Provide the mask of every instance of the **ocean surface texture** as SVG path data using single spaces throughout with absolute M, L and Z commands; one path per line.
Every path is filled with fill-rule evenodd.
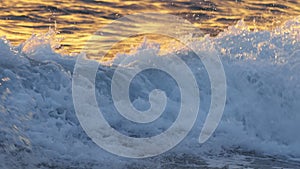
M 66 169 L 107 168 L 230 168 L 300 168 L 300 75 L 300 16 L 300 8 L 299 1 L 245 1 L 149 1 L 81 1 L 23 2 L 14 1 L 0 1 L 0 83 L 0 169 L 39 168 L 43 169 L 58 168 Z M 207 47 L 215 49 L 219 55 L 224 67 L 227 83 L 227 95 L 224 113 L 218 128 L 209 140 L 203 144 L 198 144 L 198 138 L 210 105 L 211 94 L 210 83 L 207 72 L 201 61 L 193 52 L 186 48 L 168 51 L 179 56 L 190 67 L 199 86 L 201 104 L 198 118 L 191 132 L 179 145 L 167 152 L 155 157 L 143 159 L 131 159 L 115 156 L 98 147 L 86 134 L 80 125 L 75 113 L 72 96 L 72 76 L 76 59 L 87 38 L 102 26 L 121 16 L 142 11 L 154 11 L 182 16 L 198 26 L 206 34 L 190 44 L 199 51 L 205 51 L 208 57 L 215 53 L 210 53 Z M 121 133 L 133 137 L 145 137 L 158 134 L 167 129 L 176 119 L 180 101 L 180 89 L 170 76 L 162 72 L 150 69 L 141 73 L 133 79 L 130 88 L 130 98 L 134 106 L 141 111 L 149 108 L 148 93 L 158 87 L 166 92 L 168 104 L 160 119 L 153 123 L 139 126 L 128 121 L 118 113 L 111 98 L 111 83 L 113 74 L 121 59 L 132 57 L 132 63 L 127 65 L 129 69 L 136 64 L 134 59 L 147 51 L 158 54 L 159 41 L 149 42 L 146 38 L 137 44 L 138 48 L 130 53 L 119 53 L 106 62 L 100 62 L 96 78 L 96 94 L 98 103 L 110 125 Z M 168 57 L 168 54 L 162 54 L 158 57 Z

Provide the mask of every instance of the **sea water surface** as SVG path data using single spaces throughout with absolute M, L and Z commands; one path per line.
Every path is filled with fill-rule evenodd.
M 56 0 L 48 1 L 44 0 L 40 1 L 20 0 L 2 0 L 0 3 L 0 35 L 5 36 L 12 44 L 16 45 L 28 39 L 31 35 L 36 33 L 47 32 L 50 27 L 58 32 L 62 41 L 60 50 L 65 53 L 80 52 L 85 43 L 93 33 L 105 25 L 123 16 L 130 14 L 146 12 L 162 13 L 173 14 L 184 18 L 193 23 L 205 33 L 215 36 L 229 26 L 235 24 L 242 19 L 246 22 L 250 29 L 268 30 L 273 29 L 278 26 L 300 14 L 300 4 L 299 0 L 267 0 L 263 1 L 253 0 L 188 0 L 145 0 L 141 1 L 137 0 L 127 0 L 123 1 L 119 0 Z
M 124 1 L 1 1 L 0 28 L 0 104 L 0 168 L 96 168 L 266 168 L 300 168 L 300 104 L 300 30 L 299 1 Z M 198 138 L 210 105 L 210 82 L 205 68 L 197 56 L 186 48 L 173 51 L 191 68 L 200 87 L 201 105 L 198 118 L 193 129 L 186 139 L 172 150 L 156 157 L 144 159 L 132 159 L 122 158 L 111 154 L 98 147 L 86 134 L 81 127 L 75 114 L 72 96 L 72 75 L 76 59 L 89 36 L 102 26 L 122 16 L 138 12 L 159 12 L 173 14 L 184 17 L 201 29 L 206 35 L 191 44 L 197 50 L 206 52 L 207 56 L 214 55 L 206 47 L 212 47 L 218 52 L 225 70 L 227 82 L 227 92 L 226 105 L 221 123 L 211 138 L 204 144 L 198 144 Z M 110 88 L 112 77 L 119 60 L 128 57 L 133 58 L 128 69 L 135 66 L 134 58 L 137 58 L 146 51 L 158 54 L 157 45 L 163 45 L 161 40 L 154 36 L 154 43 L 141 38 L 137 41 L 128 40 L 123 44 L 139 46 L 133 52 L 124 54 L 122 49 L 115 47 L 117 55 L 113 55 L 108 62 L 100 64 L 96 78 L 96 96 L 105 117 L 112 127 L 127 136 L 142 137 L 156 134 L 166 130 L 175 119 L 180 99 L 179 88 L 170 77 L 154 70 L 150 70 L 140 74 L 132 81 L 130 97 L 134 106 L 141 109 L 149 108 L 148 95 L 153 88 L 165 89 L 168 99 L 168 104 L 161 119 L 147 126 L 137 126 L 118 115 L 111 98 Z M 168 58 L 168 53 L 162 55 Z

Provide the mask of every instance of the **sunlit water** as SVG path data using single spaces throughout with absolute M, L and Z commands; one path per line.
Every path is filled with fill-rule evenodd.
M 0 74 L 1 78 L 0 89 L 1 96 L 0 103 L 0 156 L 7 165 L 16 164 L 16 166 L 31 163 L 32 168 L 66 168 L 80 164 L 83 168 L 102 167 L 129 163 L 128 168 L 155 168 L 160 164 L 162 168 L 204 168 L 211 164 L 225 163 L 216 159 L 214 152 L 216 147 L 216 154 L 241 168 L 248 166 L 254 168 L 270 168 L 275 166 L 289 168 L 299 168 L 299 161 L 285 160 L 277 157 L 283 155 L 290 157 L 299 158 L 300 151 L 298 130 L 299 126 L 299 67 L 299 26 L 300 22 L 292 21 L 290 26 L 280 27 L 278 35 L 272 29 L 295 17 L 300 15 L 300 0 L 260 1 L 190 1 L 65 1 L 38 1 L 0 1 L 0 35 L 5 36 L 14 46 L 28 40 L 23 45 L 21 49 L 12 47 L 4 37 L 0 41 Z M 216 45 L 217 51 L 221 53 L 227 75 L 228 87 L 228 100 L 223 123 L 209 144 L 203 145 L 199 148 L 188 142 L 179 147 L 178 152 L 186 151 L 207 158 L 203 160 L 197 156 L 184 154 L 172 156 L 172 153 L 150 159 L 148 167 L 138 161 L 117 158 L 98 149 L 85 135 L 77 121 L 73 108 L 71 90 L 71 74 L 74 62 L 74 57 L 70 58 L 54 53 L 36 37 L 30 38 L 32 34 L 48 32 L 49 27 L 58 33 L 57 37 L 62 38 L 61 47 L 57 47 L 57 52 L 68 53 L 81 51 L 86 42 L 95 31 L 114 20 L 126 15 L 140 12 L 155 12 L 173 14 L 187 19 L 198 27 L 204 32 L 213 36 L 220 35 L 208 43 Z M 240 29 L 236 29 L 237 33 L 235 37 L 235 29 L 225 30 L 228 26 L 236 24 L 240 20 L 244 20 L 251 30 L 271 30 L 269 31 L 252 33 L 247 31 L 243 34 Z M 128 40 L 125 46 L 116 46 L 114 50 L 122 52 L 128 45 L 139 45 L 143 37 L 132 40 Z M 105 79 L 109 79 L 113 68 L 103 66 L 104 74 Z M 191 67 L 198 70 L 199 66 L 190 58 Z M 100 89 L 107 89 L 106 83 L 98 83 Z M 284 36 L 293 30 L 296 37 Z M 206 94 L 211 92 L 205 86 L 202 90 Z M 46 39 L 51 32 L 42 35 L 42 40 Z M 164 41 L 167 37 L 159 37 L 158 41 Z M 162 84 L 158 79 L 154 84 Z M 219 34 L 225 29 L 224 36 Z M 103 93 L 104 99 L 110 98 Z M 118 126 L 120 122 L 116 121 L 114 125 Z M 202 76 L 197 76 L 202 83 Z M 143 85 L 144 81 L 135 82 Z M 223 153 L 223 148 L 228 151 Z M 204 105 L 210 105 L 204 101 Z M 196 134 L 190 137 L 198 135 L 198 129 Z M 0 162 L 0 168 L 4 168 Z M 110 106 L 110 101 L 106 108 Z
M 239 20 L 244 19 L 251 29 L 270 29 L 281 24 L 285 21 L 296 16 L 300 15 L 300 0 L 280 0 L 276 1 L 272 0 L 261 1 L 257 0 L 250 0 L 246 1 L 242 0 L 195 0 L 191 1 L 179 0 L 174 1 L 170 0 L 145 0 L 141 1 L 129 0 L 124 1 L 114 0 L 58 0 L 48 1 L 44 0 L 40 1 L 20 0 L 4 0 L 0 2 L 0 36 L 4 36 L 16 45 L 26 40 L 34 33 L 48 32 L 49 26 L 59 32 L 59 37 L 62 38 L 60 52 L 68 53 L 75 52 L 80 52 L 85 43 L 89 38 L 89 36 L 103 26 L 124 15 L 143 12 L 153 12 L 173 14 L 187 19 L 200 28 L 203 32 L 208 33 L 213 36 L 229 26 L 234 24 Z

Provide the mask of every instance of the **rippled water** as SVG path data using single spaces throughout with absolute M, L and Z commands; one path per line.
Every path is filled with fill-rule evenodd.
M 254 0 L 196 0 L 188 1 L 178 0 L 174 1 L 168 0 L 145 0 L 141 1 L 133 0 L 120 1 L 116 0 L 55 0 L 51 1 L 9 0 L 2 0 L 0 3 L 0 36 L 5 36 L 14 44 L 18 44 L 26 40 L 34 33 L 46 32 L 51 27 L 57 30 L 62 41 L 62 45 L 61 52 L 79 52 L 90 35 L 104 25 L 109 23 L 116 19 L 128 14 L 143 12 L 155 12 L 173 14 L 184 17 L 199 27 L 203 31 L 212 35 L 216 35 L 225 28 L 236 23 L 239 20 L 244 19 L 251 29 L 270 29 L 293 17 L 300 15 L 300 0 L 279 0 L 275 1 L 271 0 L 262 1 Z
M 300 10 L 300 0 L 256 1 L 205 0 L 181 1 L 150 1 L 93 1 L 89 0 L 71 1 L 7 1 L 0 0 L 0 35 L 8 38 L 0 38 L 0 155 L 0 168 L 71 168 L 112 168 L 122 166 L 126 168 L 159 168 L 211 168 L 215 167 L 232 168 L 300 168 L 300 136 L 298 132 L 300 118 L 299 114 L 300 90 L 299 66 L 300 32 Z M 211 91 L 209 87 L 210 82 L 205 69 L 191 53 L 179 53 L 181 57 L 195 73 L 203 98 L 200 116 L 191 135 L 168 153 L 142 161 L 118 158 L 97 147 L 81 128 L 74 110 L 72 95 L 72 77 L 76 54 L 66 57 L 58 53 L 80 52 L 86 42 L 95 31 L 116 19 L 126 15 L 141 12 L 151 12 L 166 13 L 184 17 L 196 25 L 204 32 L 216 37 L 195 41 L 195 48 L 207 52 L 207 46 L 214 46 L 223 62 L 227 83 L 227 99 L 223 118 L 218 129 L 208 142 L 198 145 L 198 138 L 203 118 L 210 105 Z M 107 119 L 112 126 L 130 136 L 138 136 L 140 129 L 148 133 L 152 131 L 159 133 L 171 123 L 173 119 L 161 119 L 161 124 L 133 129 L 132 123 L 126 123 L 118 116 L 109 92 L 111 91 L 110 84 L 115 67 L 101 64 L 99 68 L 96 94 L 105 101 L 102 106 L 108 115 Z M 133 81 L 133 103 L 143 108 L 148 106 L 148 92 L 155 86 L 161 85 L 169 90 L 171 105 L 167 112 L 173 112 L 179 99 L 176 94 L 177 88 L 173 83 L 167 83 L 153 73 L 154 77 L 143 75 Z M 131 45 L 140 44 L 143 36 L 126 39 L 123 46 L 118 44 L 112 49 L 122 51 Z M 57 53 L 52 51 L 47 41 L 52 35 L 62 39 L 62 46 L 57 48 Z M 270 30 L 282 24 L 279 28 L 271 31 L 245 31 L 245 26 L 242 18 L 250 29 Z M 146 36 L 163 43 L 168 37 Z M 156 47 L 144 42 L 145 49 L 156 52 Z M 135 54 L 141 54 L 141 50 L 135 53 L 118 57 L 134 58 Z M 12 47 L 9 42 L 16 45 L 24 41 L 20 47 Z M 118 58 L 112 60 L 113 65 L 119 65 Z M 31 34 L 48 33 L 30 38 Z M 223 33 L 219 33 L 229 26 L 235 24 Z M 134 66 L 136 62 L 132 60 L 129 68 Z M 49 31 L 49 27 L 57 32 Z M 216 54 L 208 52 L 209 56 Z

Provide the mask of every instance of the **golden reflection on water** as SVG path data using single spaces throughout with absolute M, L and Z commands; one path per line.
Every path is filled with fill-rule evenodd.
M 140 1 L 128 0 L 124 1 L 114 0 L 97 0 L 93 1 L 83 0 L 78 1 L 74 0 L 33 1 L 29 0 L 5 0 L 0 2 L 0 36 L 5 36 L 15 45 L 19 44 L 27 39 L 34 33 L 47 32 L 50 27 L 60 32 L 58 36 L 63 38 L 61 43 L 62 47 L 58 51 L 63 53 L 80 52 L 85 44 L 92 34 L 105 25 L 110 23 L 114 20 L 128 14 L 144 12 L 153 12 L 173 14 L 185 18 L 200 28 L 203 32 L 211 34 L 213 36 L 226 28 L 230 25 L 234 25 L 239 20 L 244 19 L 250 29 L 271 29 L 287 20 L 300 15 L 300 0 L 280 0 L 276 1 L 270 0 L 261 1 L 257 0 L 249 0 L 245 1 L 241 0 L 198 0 L 188 1 L 178 0 L 174 1 L 168 0 L 161 1 L 157 0 L 148 0 Z M 124 41 L 114 47 L 113 49 L 127 52 L 134 48 L 143 41 L 143 37 L 128 38 L 128 41 Z M 161 38 L 160 36 L 148 35 L 149 41 L 164 41 L 169 38 Z M 164 43 L 162 48 L 168 48 L 163 46 L 171 46 Z
M 159 43 L 160 47 L 159 55 L 163 55 L 167 54 L 171 51 L 177 51 L 184 48 L 186 46 L 180 42 L 176 39 L 167 36 L 155 34 L 143 34 L 137 36 L 131 37 L 119 42 L 112 46 L 111 50 L 109 50 L 105 56 L 106 57 L 101 58 L 97 57 L 92 59 L 98 60 L 104 62 L 109 60 L 114 57 L 117 53 L 119 53 L 124 54 L 122 53 L 130 54 L 134 53 L 136 50 L 138 48 L 145 42 L 150 45 L 152 44 Z

